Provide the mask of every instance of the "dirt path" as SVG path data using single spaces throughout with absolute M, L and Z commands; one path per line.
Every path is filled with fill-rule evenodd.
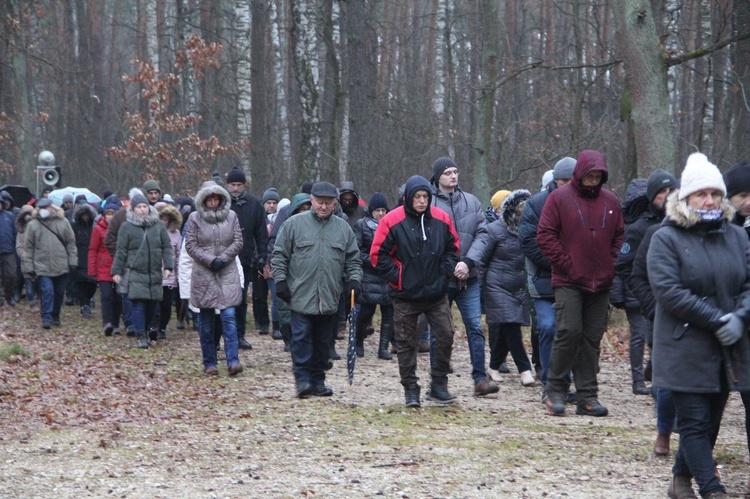
M 133 340 L 123 337 L 106 338 L 99 332 L 98 319 L 82 320 L 72 306 L 64 308 L 63 327 L 46 332 L 39 327 L 38 313 L 21 306 L 0 309 L 0 355 L 20 346 L 24 354 L 0 358 L 0 497 L 372 497 L 665 497 L 672 459 L 654 458 L 651 451 L 655 432 L 652 399 L 631 395 L 627 362 L 618 343 L 620 333 L 615 327 L 607 336 L 611 352 L 603 354 L 600 377 L 602 402 L 610 408 L 610 417 L 598 419 L 575 416 L 572 409 L 564 419 L 544 416 L 539 399 L 540 387 L 522 388 L 517 374 L 507 375 L 499 394 L 484 398 L 473 398 L 466 339 L 460 331 L 456 337 L 450 388 L 460 400 L 448 409 L 426 403 L 418 410 L 405 411 L 395 361 L 377 360 L 375 338 L 368 339 L 365 359 L 358 359 L 353 390 L 347 388 L 345 362 L 337 362 L 328 380 L 335 392 L 331 399 L 294 399 L 290 361 L 280 342 L 252 334 L 253 351 L 240 353 L 247 370 L 236 379 L 227 379 L 225 368 L 218 379 L 203 378 L 196 331 L 170 331 L 168 340 L 147 351 L 135 349 Z M 736 496 L 747 493 L 748 462 L 742 405 L 736 395 L 731 398 L 716 452 L 724 482 Z M 423 386 L 428 385 L 427 356 L 422 355 L 419 370 Z

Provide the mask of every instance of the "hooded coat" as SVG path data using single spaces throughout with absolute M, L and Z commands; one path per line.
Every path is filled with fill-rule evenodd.
M 354 183 L 350 181 L 343 181 L 339 189 L 339 199 L 343 193 L 352 193 L 355 199 L 355 204 L 353 209 L 347 208 L 341 202 L 340 205 L 341 211 L 346 215 L 346 219 L 352 229 L 358 220 L 359 221 L 365 214 L 365 208 L 360 203 L 360 197 L 355 189 Z
M 149 213 L 144 217 L 138 216 L 130 205 L 126 211 L 126 221 L 120 228 L 117 235 L 117 250 L 111 270 L 111 275 L 122 275 L 127 268 L 131 268 L 129 290 L 127 298 L 131 300 L 151 300 L 160 301 L 163 295 L 162 288 L 162 268 L 172 270 L 174 266 L 174 262 L 170 239 L 153 206 L 149 205 Z
M 679 190 L 669 195 L 666 207 L 667 217 L 652 237 L 647 256 L 648 277 L 656 302 L 652 358 L 654 385 L 661 389 L 693 393 L 717 393 L 721 391 L 722 379 L 726 366 L 723 356 L 725 352 L 714 333 L 723 324 L 720 318 L 727 313 L 734 311 L 746 324 L 750 324 L 750 244 L 744 230 L 730 223 L 735 212 L 726 198 L 722 201 L 723 218 L 715 222 L 701 222 L 697 213 L 689 208 L 686 201 L 678 199 Z M 750 344 L 746 331 L 740 341 L 725 351 L 733 358 L 734 371 L 738 376 L 738 383 L 729 380 L 729 389 L 743 391 L 750 390 Z
M 370 257 L 373 266 L 389 283 L 391 297 L 407 301 L 423 302 L 435 300 L 447 294 L 448 290 L 448 279 L 452 277 L 461 254 L 459 236 L 449 214 L 432 204 L 432 189 L 427 180 L 420 176 L 412 176 L 405 185 L 404 204 L 391 211 L 379 222 L 371 248 Z M 430 199 L 428 209 L 419 215 L 413 208 L 413 198 L 418 191 L 426 191 Z
M 516 190 L 507 197 L 501 206 L 502 218 L 488 225 L 488 238 L 480 259 L 484 305 L 487 323 L 492 324 L 511 323 L 529 325 L 531 301 L 526 286 L 525 262 L 518 240 L 518 219 L 514 216 L 519 206 L 530 198 L 530 193 L 525 190 Z
M 15 244 L 17 232 L 16 223 L 15 225 L 16 215 L 11 210 L 3 207 L 0 211 L 0 254 L 15 254 Z
M 22 272 L 26 275 L 36 274 L 38 276 L 56 277 L 68 273 L 71 268 L 77 266 L 78 258 L 75 236 L 62 208 L 53 204 L 48 207 L 50 214 L 45 220 L 39 217 L 39 208 L 35 208 L 32 213 L 32 217 L 25 229 L 24 258 L 22 262 Z
M 223 187 L 212 182 L 205 183 L 195 198 L 196 211 L 191 214 L 186 225 L 185 249 L 193 260 L 191 276 L 191 304 L 202 309 L 212 308 L 222 310 L 239 305 L 243 297 L 243 289 L 240 283 L 235 257 L 241 254 L 243 247 L 243 236 L 237 214 L 231 210 L 231 197 Z M 221 200 L 216 210 L 206 209 L 205 202 L 210 195 L 219 195 Z M 211 262 L 218 257 L 227 263 L 223 268 L 216 270 L 210 268 Z
M 94 224 L 97 214 L 96 210 L 89 203 L 79 203 L 73 207 L 73 221 L 72 228 L 75 234 L 78 257 L 77 269 L 74 278 L 77 280 L 94 280 L 88 273 L 88 263 L 89 251 Z M 90 216 L 88 221 L 84 220 L 84 215 Z
M 552 265 L 552 288 L 572 287 L 591 294 L 611 289 L 615 274 L 614 267 L 624 236 L 623 217 L 619 200 L 615 194 L 602 188 L 608 177 L 607 166 L 601 153 L 586 149 L 579 154 L 571 182 L 551 192 L 543 208 L 537 232 L 537 244 Z M 601 183 L 594 187 L 587 187 L 582 184 L 583 177 L 591 171 L 602 171 Z
M 175 268 L 169 278 L 163 280 L 162 286 L 173 287 L 177 286 L 177 276 L 179 271 L 178 266 L 182 240 L 181 230 L 182 226 L 182 215 L 178 208 L 168 203 L 166 204 L 161 204 L 156 208 L 160 218 L 166 216 L 170 218 L 166 226 L 167 232 L 169 236 L 174 257 Z
M 112 282 L 111 269 L 113 263 L 113 259 L 106 247 L 104 246 L 104 242 L 109 224 L 103 214 L 97 220 L 93 227 L 89 248 L 87 263 L 88 267 L 87 271 L 89 276 L 93 276 L 97 282 Z

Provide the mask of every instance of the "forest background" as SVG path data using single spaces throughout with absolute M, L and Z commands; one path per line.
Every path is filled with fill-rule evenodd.
M 38 152 L 47 149 L 55 154 L 65 185 L 85 186 L 101 193 L 106 187 L 122 194 L 148 177 L 158 178 L 165 193 L 192 193 L 215 169 L 223 173 L 241 164 L 256 195 L 271 185 L 288 197 L 306 180 L 353 181 L 362 196 L 384 191 L 393 204 L 398 186 L 412 173 L 430 176 L 432 160 L 445 154 L 454 157 L 462 172 L 462 186 L 486 201 L 498 188 L 538 188 L 542 174 L 560 158 L 588 148 L 602 150 L 610 167 L 610 186 L 621 193 L 629 180 L 660 168 L 680 172 L 688 154 L 699 149 L 723 170 L 750 154 L 750 1 L 737 0 L 62 0 L 11 0 L 0 3 L 0 183 L 35 185 Z

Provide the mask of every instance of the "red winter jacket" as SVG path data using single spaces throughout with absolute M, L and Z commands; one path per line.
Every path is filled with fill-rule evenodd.
M 603 156 L 598 151 L 584 150 L 578 157 L 573 176 L 570 183 L 551 192 L 543 209 L 537 231 L 537 245 L 552 264 L 552 288 L 573 287 L 586 292 L 597 292 L 610 289 L 615 275 L 614 267 L 624 236 L 624 230 L 621 206 L 618 197 L 612 192 L 601 188 L 608 178 L 607 167 Z M 589 171 L 603 171 L 601 183 L 593 188 L 584 187 L 580 181 Z
M 112 282 L 112 277 L 109 273 L 114 260 L 104 245 L 104 241 L 107 231 L 108 225 L 105 216 L 101 215 L 94 226 L 92 232 L 88 256 L 88 275 L 95 276 L 96 281 Z

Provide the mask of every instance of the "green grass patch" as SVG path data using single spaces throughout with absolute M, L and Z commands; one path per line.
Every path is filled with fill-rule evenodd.
M 5 344 L 0 347 L 0 360 L 4 361 L 8 361 L 13 357 L 19 357 L 28 358 L 32 355 L 24 348 L 19 344 L 14 342 L 15 343 Z

